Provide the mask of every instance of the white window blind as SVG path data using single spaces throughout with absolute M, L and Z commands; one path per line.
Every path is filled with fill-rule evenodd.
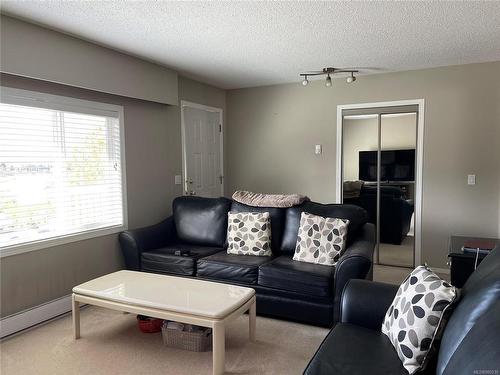
M 122 229 L 125 223 L 122 167 L 121 130 L 118 112 L 84 107 L 90 103 L 71 99 L 59 101 L 52 96 L 44 96 L 42 101 L 31 98 L 2 95 L 0 106 L 0 248 L 5 248 L 105 229 Z

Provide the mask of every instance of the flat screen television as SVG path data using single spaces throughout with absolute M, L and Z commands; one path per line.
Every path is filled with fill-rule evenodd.
M 414 181 L 415 177 L 415 149 L 407 149 L 403 150 L 381 150 L 381 166 L 380 177 L 381 181 Z M 377 181 L 377 151 L 359 151 L 359 179 L 363 181 Z

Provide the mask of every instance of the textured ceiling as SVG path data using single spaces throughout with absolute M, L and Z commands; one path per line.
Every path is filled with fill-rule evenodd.
M 500 2 L 178 2 L 156 1 L 8 1 L 2 0 L 2 12 L 171 67 L 183 74 L 220 87 L 229 89 L 298 81 L 298 72 L 319 69 L 326 66 L 345 67 L 355 66 L 368 68 L 365 73 L 408 70 L 440 66 L 500 60 Z

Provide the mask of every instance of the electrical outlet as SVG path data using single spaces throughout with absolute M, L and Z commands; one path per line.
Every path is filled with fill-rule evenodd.
M 315 154 L 318 155 L 322 154 L 322 146 L 321 144 L 317 144 L 316 146 L 315 144 Z
M 468 185 L 475 185 L 476 183 L 476 176 L 475 174 L 472 174 L 468 175 L 467 179 Z

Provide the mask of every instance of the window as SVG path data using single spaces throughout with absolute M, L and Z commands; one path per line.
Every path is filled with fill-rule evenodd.
M 122 108 L 117 106 L 6 88 L 1 88 L 0 119 L 0 247 L 2 255 L 10 254 L 119 231 L 126 227 L 125 193 L 122 140 Z

